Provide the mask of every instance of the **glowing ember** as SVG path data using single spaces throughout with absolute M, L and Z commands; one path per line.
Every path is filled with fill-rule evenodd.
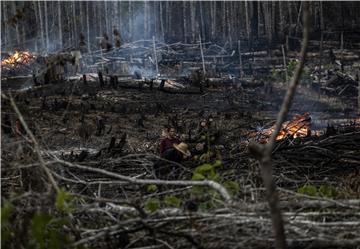
M 21 52 L 15 51 L 15 53 L 11 55 L 6 59 L 4 59 L 1 61 L 1 65 L 4 66 L 8 65 L 13 66 L 15 66 L 19 64 L 28 64 L 30 61 L 31 60 L 35 58 L 36 57 L 32 55 L 28 52 Z
M 304 115 L 295 115 L 293 119 L 294 120 L 284 122 L 280 131 L 276 138 L 276 141 L 282 140 L 286 137 L 290 137 L 294 138 L 301 137 L 306 137 L 310 135 L 311 135 L 311 118 L 309 113 L 305 113 Z M 263 137 L 264 138 L 260 138 L 260 142 L 267 142 L 270 136 L 271 136 L 275 129 L 275 125 L 270 128 L 261 131 L 254 134 L 249 135 L 252 137 L 257 136 Z

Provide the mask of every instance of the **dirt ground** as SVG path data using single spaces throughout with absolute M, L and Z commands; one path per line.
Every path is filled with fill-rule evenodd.
M 39 144 L 40 154 L 61 188 L 80 198 L 73 212 L 78 229 L 78 243 L 104 248 L 119 248 L 130 243 L 140 247 L 155 242 L 150 238 L 143 238 L 150 226 L 156 229 L 158 238 L 176 244 L 178 248 L 187 248 L 198 243 L 207 248 L 232 247 L 253 239 L 245 245 L 250 248 L 266 247 L 267 239 L 273 236 L 258 161 L 246 150 L 252 134 L 271 126 L 274 122 L 285 92 L 284 84 L 272 84 L 272 90 L 259 83 L 209 88 L 201 94 L 177 94 L 147 89 L 101 88 L 97 80 L 86 83 L 76 80 L 59 84 L 34 87 L 24 91 L 5 88 L 2 100 L 2 197 L 11 199 L 18 204 L 15 220 L 30 222 L 26 215 L 40 208 L 45 210 L 53 208 L 54 195 L 47 191 L 48 181 L 40 167 L 34 144 L 16 122 L 18 118 L 13 109 L 8 98 L 11 94 L 22 115 Z M 274 176 L 279 192 L 290 247 L 309 245 L 308 237 L 317 237 L 320 232 L 328 239 L 319 240 L 320 245 L 335 249 L 338 242 L 350 248 L 355 244 L 359 215 L 353 212 L 360 194 L 359 178 L 360 174 L 358 167 L 360 160 L 358 152 L 360 141 L 359 124 L 353 124 L 355 109 L 343 110 L 351 105 L 338 98 L 321 95 L 307 86 L 300 86 L 287 120 L 295 114 L 311 113 L 313 127 L 312 136 L 299 139 L 287 138 L 277 142 L 273 155 Z M 100 169 L 136 179 L 155 179 L 153 165 L 158 159 L 158 144 L 167 125 L 178 126 L 178 135 L 194 149 L 196 142 L 189 142 L 189 138 L 196 135 L 199 121 L 210 116 L 214 119 L 214 124 L 220 135 L 218 140 L 211 145 L 216 153 L 206 163 L 216 164 L 219 159 L 221 163 L 212 177 L 228 188 L 236 205 L 227 207 L 212 190 L 179 186 L 161 186 L 152 190 L 147 186 L 127 183 L 105 174 L 99 174 Z M 192 157 L 183 163 L 178 180 L 192 180 L 200 165 L 207 165 Z M 126 223 L 128 228 L 117 235 L 102 236 L 104 230 L 117 228 L 119 220 Z M 137 210 L 147 210 L 151 216 L 143 218 L 144 227 L 138 228 Z M 169 206 L 169 196 L 176 201 L 178 209 L 166 211 Z M 195 208 L 201 212 L 188 217 L 182 213 Z M 148 209 L 154 201 L 161 211 L 153 213 Z M 222 230 L 230 235 L 226 243 Z M 97 235 L 89 235 L 89 231 L 98 231 Z M 17 82 L 20 89 L 24 86 L 24 82 Z M 67 162 L 71 163 L 72 167 L 63 167 Z M 99 132 L 100 123 L 105 124 Z

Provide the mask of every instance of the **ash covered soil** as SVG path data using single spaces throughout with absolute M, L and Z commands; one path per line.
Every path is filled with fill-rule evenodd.
M 34 87 L 24 90 L 5 89 L 5 93 L 11 93 L 24 118 L 40 144 L 42 155 L 46 158 L 56 157 L 67 161 L 83 163 L 90 162 L 97 164 L 107 160 L 132 154 L 154 154 L 153 163 L 158 155 L 159 142 L 167 126 L 176 126 L 180 138 L 191 146 L 196 146 L 189 140 L 196 135 L 199 122 L 205 118 L 211 116 L 220 135 L 214 145 L 220 154 L 225 170 L 233 170 L 229 177 L 235 179 L 249 174 L 249 170 L 254 170 L 254 177 L 259 180 L 258 170 L 255 165 L 255 161 L 247 151 L 250 134 L 271 126 L 274 122 L 285 92 L 283 83 L 264 87 L 263 81 L 255 81 L 251 84 L 234 85 L 217 88 L 209 88 L 201 94 L 185 94 L 169 93 L 147 88 L 138 89 L 112 88 L 108 86 L 101 88 L 95 79 L 85 83 L 80 80 L 74 80 L 56 84 Z M 314 117 L 312 121 L 323 136 L 303 138 L 295 144 L 288 139 L 278 142 L 277 151 L 274 155 L 275 170 L 295 174 L 300 172 L 317 181 L 325 178 L 318 171 L 320 167 L 330 167 L 326 172 L 338 177 L 346 176 L 349 172 L 357 174 L 356 163 L 359 158 L 354 155 L 355 165 L 351 160 L 345 161 L 339 156 L 329 159 L 327 155 L 333 153 L 350 153 L 357 150 L 356 143 L 345 152 L 340 149 L 333 151 L 313 151 L 308 153 L 305 144 L 310 143 L 317 143 L 330 135 L 327 131 L 328 126 L 338 120 L 342 121 L 342 127 L 336 127 L 338 134 L 350 132 L 353 127 L 347 127 L 354 116 L 354 109 L 343 111 L 351 105 L 335 98 L 320 95 L 307 86 L 300 86 L 288 119 L 293 115 L 308 112 Z M 2 97 L 2 115 L 9 115 L 12 132 L 2 136 L 2 162 L 5 167 L 26 162 L 27 158 L 23 154 L 27 146 L 24 137 L 16 133 L 16 116 L 11 107 L 8 99 Z M 284 186 L 290 185 L 296 189 L 300 185 L 305 183 L 310 179 L 296 174 L 297 181 L 283 180 Z M 190 160 L 184 163 L 190 169 L 197 166 L 198 162 Z M 141 166 L 135 171 L 141 174 L 144 170 Z M 339 162 L 345 163 L 345 168 L 337 166 Z M 19 80 L 18 85 L 28 86 Z M 297 170 L 288 170 L 294 166 Z
M 75 196 L 76 205 L 72 212 L 77 227 L 75 243 L 86 244 L 91 248 L 119 248 L 129 244 L 140 247 L 154 242 L 150 239 L 141 240 L 149 227 L 157 228 L 156 237 L 180 248 L 190 248 L 197 240 L 205 248 L 231 248 L 246 243 L 247 248 L 266 248 L 273 235 L 271 221 L 258 162 L 247 150 L 250 138 L 258 139 L 257 133 L 263 128 L 272 127 L 285 92 L 283 84 L 275 84 L 270 88 L 256 82 L 237 86 L 206 89 L 202 94 L 167 93 L 154 89 L 101 88 L 96 80 L 85 83 L 80 80 L 36 87 L 25 90 L 3 89 L 2 104 L 2 182 L 2 197 L 11 199 L 19 205 L 13 219 L 21 223 L 25 216 L 39 209 L 52 210 L 55 197 L 49 189 L 49 180 L 40 166 L 34 143 L 17 122 L 17 118 L 8 98 L 11 94 L 39 145 L 41 156 L 59 186 Z M 321 96 L 303 85 L 298 92 L 288 120 L 297 113 L 311 112 L 312 120 L 323 133 L 297 139 L 287 138 L 277 141 L 273 155 L 274 178 L 276 182 L 288 240 L 293 248 L 314 243 L 308 238 L 328 238 L 319 242 L 327 248 L 351 248 L 357 243 L 359 214 L 353 210 L 358 209 L 360 189 L 359 180 L 359 163 L 360 125 L 353 122 L 353 110 L 348 110 L 346 116 L 342 109 L 350 106 L 343 101 L 332 97 Z M 220 136 L 212 148 L 217 151 L 216 155 L 204 162 L 193 159 L 184 161 L 177 179 L 186 180 L 194 179 L 194 172 L 210 165 L 214 173 L 202 173 L 222 184 L 230 193 L 234 204 L 228 205 L 213 189 L 170 185 L 157 187 L 126 182 L 95 170 L 103 170 L 135 179 L 155 179 L 153 165 L 158 159 L 158 145 L 164 129 L 167 125 L 177 126 L 179 136 L 193 148 L 196 144 L 188 141 L 190 136 L 196 135 L 198 123 L 211 115 Z M 120 223 L 128 227 L 118 235 L 103 236 L 104 229 L 118 229 Z M 143 214 L 147 216 L 140 218 L 145 225 L 139 228 L 138 217 Z M 191 233 L 191 241 L 178 235 Z M 95 231 L 95 235 L 89 235 L 89 231 Z

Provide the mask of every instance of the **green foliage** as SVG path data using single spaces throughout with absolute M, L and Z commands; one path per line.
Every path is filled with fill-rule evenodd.
M 333 186 L 325 185 L 321 185 L 318 190 L 318 194 L 323 197 L 332 198 L 337 196 L 338 194 L 336 190 Z
M 180 199 L 175 196 L 166 196 L 164 202 L 165 200 L 165 203 L 167 206 L 180 207 L 181 201 Z
M 61 189 L 57 194 L 56 199 L 55 206 L 59 211 L 66 212 L 71 212 L 71 211 L 73 208 L 71 204 L 72 199 L 73 199 L 71 195 L 67 192 L 65 190 Z
M 199 209 L 203 210 L 207 210 L 212 208 L 213 206 L 211 202 L 207 201 L 203 202 L 199 204 Z
M 316 186 L 312 185 L 304 185 L 303 187 L 299 188 L 297 192 L 303 194 L 305 194 L 311 196 L 318 196 L 330 198 L 334 198 L 339 195 L 338 194 L 336 190 L 333 186 L 327 185 L 321 185 L 318 189 Z
M 148 199 L 145 204 L 145 209 L 151 212 L 154 212 L 160 208 L 160 201 L 158 199 L 152 198 L 153 199 Z
M 156 185 L 152 184 L 148 185 L 147 184 L 146 190 L 147 188 L 147 192 L 152 193 L 156 192 L 158 189 Z
M 222 166 L 222 160 L 216 160 L 211 163 L 205 163 L 198 166 L 193 170 L 192 180 L 202 181 L 203 180 L 210 180 L 218 182 L 222 182 L 222 177 L 218 174 L 217 169 Z M 192 195 L 199 199 L 205 200 L 206 199 L 214 199 L 219 198 L 218 192 L 210 188 L 202 186 L 194 186 L 191 191 Z M 202 209 L 207 209 L 213 207 L 215 203 L 206 201 L 198 206 Z M 238 192 L 238 186 L 229 182 L 228 181 L 227 185 L 232 193 Z
M 51 216 L 47 214 L 44 214 L 38 213 L 36 214 L 35 214 L 32 220 L 31 229 L 31 233 L 32 237 L 37 243 L 40 247 L 41 249 L 45 248 L 46 245 L 45 240 L 46 227 L 49 222 L 50 222 L 51 218 Z
M 194 173 L 205 174 L 209 172 L 214 170 L 213 166 L 210 164 L 203 164 L 195 168 Z
M 284 81 L 285 79 L 285 74 L 279 70 L 277 69 L 273 69 L 272 68 L 271 73 L 270 79 L 274 81 Z
M 62 226 L 69 224 L 69 220 L 62 218 L 56 218 L 49 214 L 43 213 L 36 213 L 32 219 L 30 231 L 31 237 L 34 241 L 37 248 L 43 249 L 47 248 L 52 249 L 57 249 L 66 248 L 70 245 L 71 241 L 68 237 L 62 230 Z
M 283 82 L 286 80 L 286 72 L 280 69 L 272 69 L 270 79 L 274 81 L 278 81 Z M 309 68 L 305 66 L 303 69 L 300 79 L 300 83 L 301 82 L 304 84 L 311 84 L 313 80 L 312 76 L 311 75 L 310 70 Z M 295 60 L 290 60 L 287 65 L 287 71 L 289 79 L 294 75 L 296 67 L 299 63 L 299 61 Z
M 287 68 L 288 76 L 291 77 L 293 76 L 296 66 L 299 64 L 299 61 L 295 60 L 290 60 L 288 63 Z
M 196 181 L 200 181 L 206 179 L 204 175 L 199 173 L 193 173 L 192 178 L 192 180 Z
M 195 168 L 193 173 L 192 180 L 202 180 L 207 179 L 215 181 L 217 181 L 219 177 L 220 176 L 216 173 L 215 166 L 219 164 L 216 161 L 216 165 L 214 164 L 203 164 Z
M 9 202 L 5 201 L 3 204 L 3 206 L 1 208 L 1 247 L 4 248 L 4 246 L 10 239 L 12 235 L 10 224 L 10 221 L 9 221 L 14 209 L 14 206 Z
M 302 84 L 306 84 L 308 85 L 312 83 L 313 81 L 313 79 L 311 75 L 310 70 L 308 67 L 304 66 L 301 76 L 300 80 Z
M 304 185 L 304 186 L 298 189 L 298 193 L 299 193 L 311 196 L 316 196 L 317 192 L 317 190 L 316 186 L 310 185 Z
M 204 163 L 209 162 L 212 155 L 211 151 L 207 151 L 207 152 L 202 154 L 199 158 L 199 162 L 202 163 Z
M 215 168 L 223 166 L 222 165 L 222 161 L 220 160 L 216 160 L 213 164 L 214 169 Z
M 16 220 L 17 214 L 16 210 L 10 202 L 5 201 L 1 211 L 2 225 L 1 223 L 2 232 L 2 246 L 10 243 L 21 233 L 26 235 L 26 237 L 22 238 L 22 244 L 24 248 L 55 249 L 70 248 L 73 242 L 67 233 L 63 230 L 64 226 L 71 226 L 71 224 L 67 214 L 73 210 L 73 198 L 69 193 L 64 190 L 60 190 L 57 194 L 54 206 L 50 207 L 47 211 L 39 211 L 34 214 L 23 217 L 22 224 L 29 224 L 19 230 L 18 223 Z M 13 222 L 10 222 L 10 216 L 14 216 Z
M 240 187 L 238 183 L 234 181 L 225 181 L 223 184 L 224 186 L 232 196 L 233 196 L 239 193 L 240 189 Z

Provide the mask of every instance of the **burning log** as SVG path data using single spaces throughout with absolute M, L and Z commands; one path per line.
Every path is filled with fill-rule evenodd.
M 277 141 L 281 140 L 287 137 L 295 138 L 300 137 L 306 137 L 311 135 L 311 120 L 310 113 L 307 112 L 302 115 L 300 115 L 296 114 L 293 119 L 294 120 L 284 122 L 280 131 L 276 138 L 276 142 Z M 258 137 L 260 142 L 265 143 L 266 143 L 274 131 L 275 127 L 275 126 L 270 127 L 272 128 L 265 129 L 261 131 L 253 133 L 250 134 L 250 137 Z
M 15 53 L 11 55 L 10 54 L 8 58 L 2 60 L 1 62 L 1 66 L 7 66 L 16 67 L 17 65 L 21 65 L 30 63 L 31 60 L 35 59 L 35 56 L 31 54 L 28 52 L 21 52 L 15 51 Z

